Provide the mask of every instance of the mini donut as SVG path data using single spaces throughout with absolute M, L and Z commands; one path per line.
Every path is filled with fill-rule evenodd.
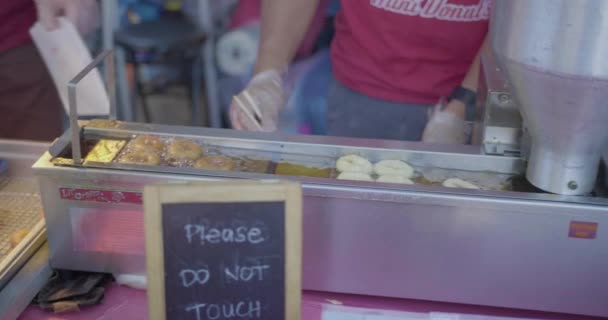
M 357 172 L 343 172 L 338 175 L 337 179 L 342 180 L 363 181 L 373 181 L 373 180 L 369 174 Z
M 164 144 L 161 139 L 155 136 L 147 135 L 140 135 L 133 139 L 129 145 L 132 150 L 144 150 L 158 152 L 162 152 L 164 148 Z
M 411 178 L 414 173 L 414 169 L 410 165 L 403 161 L 397 160 L 382 160 L 374 165 L 374 171 L 377 175 L 382 176 L 401 176 L 407 178 Z
M 17 246 L 29 233 L 30 231 L 27 229 L 20 229 L 11 234 L 10 239 L 10 247 L 13 248 Z
M 228 157 L 220 155 L 213 155 L 211 156 L 207 156 L 199 158 L 194 164 L 194 167 L 200 169 L 215 170 L 230 171 L 234 170 L 235 166 L 234 160 Z
M 128 164 L 145 165 L 159 165 L 161 161 L 160 157 L 157 153 L 146 150 L 137 150 L 124 154 L 119 160 L 120 163 Z
M 93 119 L 89 121 L 88 122 L 85 126 L 90 128 L 107 129 L 114 129 L 119 127 L 120 126 L 120 122 L 116 120 L 100 119 Z
M 361 173 L 369 175 L 372 171 L 373 166 L 370 161 L 360 156 L 356 155 L 347 155 L 339 158 L 336 163 L 336 167 L 338 171 L 343 172 L 348 172 Z
M 240 163 L 239 170 L 243 172 L 254 173 L 267 173 L 269 168 L 270 162 L 266 160 L 265 160 L 244 159 L 240 161 Z
M 189 160 L 193 161 L 199 159 L 203 153 L 203 150 L 201 146 L 192 140 L 177 139 L 168 146 L 167 155 L 168 158 L 176 160 L 181 160 L 185 161 Z
M 378 177 L 377 182 L 386 183 L 402 184 L 406 184 L 410 185 L 415 183 L 414 182 L 408 178 L 403 176 L 397 175 L 382 175 Z
M 441 184 L 445 187 L 452 188 L 478 189 L 480 189 L 479 187 L 467 181 L 457 178 L 450 178 L 446 180 Z

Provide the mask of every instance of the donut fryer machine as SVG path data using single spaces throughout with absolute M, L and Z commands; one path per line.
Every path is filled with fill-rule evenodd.
M 304 226 L 303 279 L 304 289 L 312 290 L 419 299 L 596 315 L 608 315 L 608 253 L 607 249 L 608 201 L 600 197 L 578 197 L 526 192 L 454 189 L 425 185 L 398 185 L 369 182 L 353 182 L 324 178 L 280 177 L 272 174 L 208 171 L 191 168 L 140 166 L 112 163 L 85 162 L 81 165 L 53 160 L 52 152 L 46 152 L 33 167 L 39 180 L 46 217 L 51 264 L 55 268 L 120 273 L 145 273 L 142 195 L 144 185 L 163 182 L 178 183 L 227 179 L 288 179 L 302 182 L 304 196 Z M 199 128 L 123 123 L 120 129 L 97 129 L 84 127 L 81 132 L 84 139 L 121 139 L 144 133 L 167 137 L 196 139 L 206 145 L 226 152 L 314 166 L 331 165 L 339 155 L 357 153 L 375 161 L 382 159 L 403 159 L 422 171 L 426 168 L 446 168 L 451 171 L 482 175 L 522 175 L 525 169 L 523 159 L 512 157 L 480 155 L 477 147 L 435 148 L 414 143 L 354 140 L 323 137 L 288 137 Z M 51 150 L 70 150 L 67 135 L 55 142 Z
M 547 132 L 536 127 L 529 131 L 532 154 L 563 152 L 567 155 L 550 180 L 540 163 L 546 158 L 535 156 L 533 169 L 527 164 L 526 128 L 514 106 L 530 111 L 537 102 L 526 89 L 515 85 L 517 96 L 511 99 L 510 88 L 499 81 L 487 57 L 484 61 L 485 113 L 481 153 L 479 146 L 436 146 L 413 143 L 327 137 L 271 135 L 202 128 L 126 123 L 107 129 L 90 127 L 76 118 L 76 84 L 102 58 L 103 54 L 70 83 L 71 130 L 58 139 L 33 167 L 39 181 L 46 218 L 51 264 L 54 268 L 117 273 L 145 273 L 142 192 L 145 185 L 164 182 L 181 183 L 228 179 L 288 179 L 302 183 L 304 197 L 303 226 L 303 288 L 308 290 L 417 299 L 608 317 L 608 202 L 597 179 L 597 154 L 579 141 L 599 132 L 595 125 L 563 139 L 561 144 L 543 144 Z M 428 170 L 439 170 L 449 175 L 466 177 L 478 183 L 486 179 L 527 176 L 537 187 L 559 194 L 549 194 L 533 188 L 509 190 L 486 188 L 481 190 L 453 189 L 427 184 L 403 185 L 293 176 L 233 171 L 212 171 L 183 167 L 133 165 L 87 160 L 82 141 L 129 139 L 138 134 L 152 134 L 168 140 L 178 137 L 198 141 L 210 149 L 233 156 L 299 164 L 315 167 L 332 167 L 339 156 L 354 153 L 372 160 L 395 159 L 407 161 L 422 175 Z M 517 26 L 495 18 L 497 22 L 505 25 L 499 35 L 493 25 L 494 48 L 502 38 L 508 54 L 515 43 L 508 30 Z M 528 0 L 498 0 L 494 15 L 514 15 Z M 519 81 L 526 77 L 525 69 L 510 69 L 508 63 L 514 59 L 496 55 L 509 80 Z M 558 10 L 570 8 L 567 1 L 539 1 Z M 548 117 L 547 125 L 567 125 L 562 114 Z M 542 124 L 531 111 L 523 112 L 524 124 L 534 120 L 534 127 Z M 594 106 L 587 106 L 583 117 L 571 117 L 573 127 L 589 119 L 586 115 Z M 603 134 L 592 141 L 597 149 L 604 147 Z M 576 195 L 593 184 L 594 192 Z M 584 4 L 606 4 L 599 1 L 583 0 Z M 588 16 L 585 21 L 572 21 L 568 23 L 593 23 Z M 573 162 L 580 170 L 567 169 Z M 576 152 L 584 156 L 575 159 Z M 522 14 L 519 19 L 530 18 Z

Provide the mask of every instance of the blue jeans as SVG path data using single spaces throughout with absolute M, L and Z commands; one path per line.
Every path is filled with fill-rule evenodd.
M 424 105 L 397 103 L 372 98 L 347 88 L 332 78 L 328 95 L 327 126 L 327 135 L 334 136 L 375 139 L 417 141 L 421 140 L 422 134 L 428 120 L 428 115 L 431 105 Z

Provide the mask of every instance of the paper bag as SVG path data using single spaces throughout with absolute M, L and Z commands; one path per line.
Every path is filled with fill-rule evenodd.
M 70 21 L 64 18 L 59 18 L 59 28 L 48 32 L 38 21 L 30 30 L 30 34 L 44 61 L 51 75 L 59 94 L 65 110 L 69 113 L 68 82 L 89 64 L 92 60 L 91 55 L 75 27 Z M 99 72 L 97 69 L 90 72 L 77 86 L 77 98 L 78 114 L 82 116 L 103 116 L 109 114 L 109 99 Z

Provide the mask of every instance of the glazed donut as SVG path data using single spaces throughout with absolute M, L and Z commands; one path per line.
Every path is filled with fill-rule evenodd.
M 401 176 L 407 178 L 411 178 L 414 173 L 414 169 L 410 165 L 403 161 L 397 160 L 382 160 L 374 165 L 374 171 L 377 175 L 382 176 Z
M 363 181 L 373 181 L 373 180 L 369 174 L 358 172 L 343 172 L 338 175 L 337 179 L 342 180 Z
M 338 171 L 343 172 L 362 173 L 368 175 L 372 172 L 373 167 L 370 161 L 360 156 L 356 155 L 347 155 L 339 158 L 336 163 L 336 167 Z
M 168 158 L 176 160 L 189 160 L 193 161 L 201 157 L 203 150 L 201 146 L 195 142 L 190 140 L 177 139 L 168 146 L 167 155 Z
M 162 152 L 164 148 L 164 144 L 161 139 L 155 136 L 147 135 L 140 135 L 133 139 L 129 145 L 132 150 L 143 150 L 157 152 Z
M 376 182 L 387 183 L 402 184 L 406 184 L 410 185 L 415 183 L 414 182 L 408 178 L 400 175 L 380 175 L 376 180 Z
M 142 165 L 159 165 L 161 161 L 160 162 L 160 157 L 157 153 L 146 150 L 137 150 L 124 154 L 119 160 L 120 163 Z
M 194 167 L 200 169 L 215 170 L 230 171 L 234 170 L 235 166 L 234 160 L 228 157 L 220 155 L 214 155 L 212 156 L 207 156 L 199 158 L 194 164 Z
M 457 178 L 450 178 L 446 180 L 441 184 L 445 187 L 452 188 L 478 189 L 480 189 L 479 187 L 467 181 Z

